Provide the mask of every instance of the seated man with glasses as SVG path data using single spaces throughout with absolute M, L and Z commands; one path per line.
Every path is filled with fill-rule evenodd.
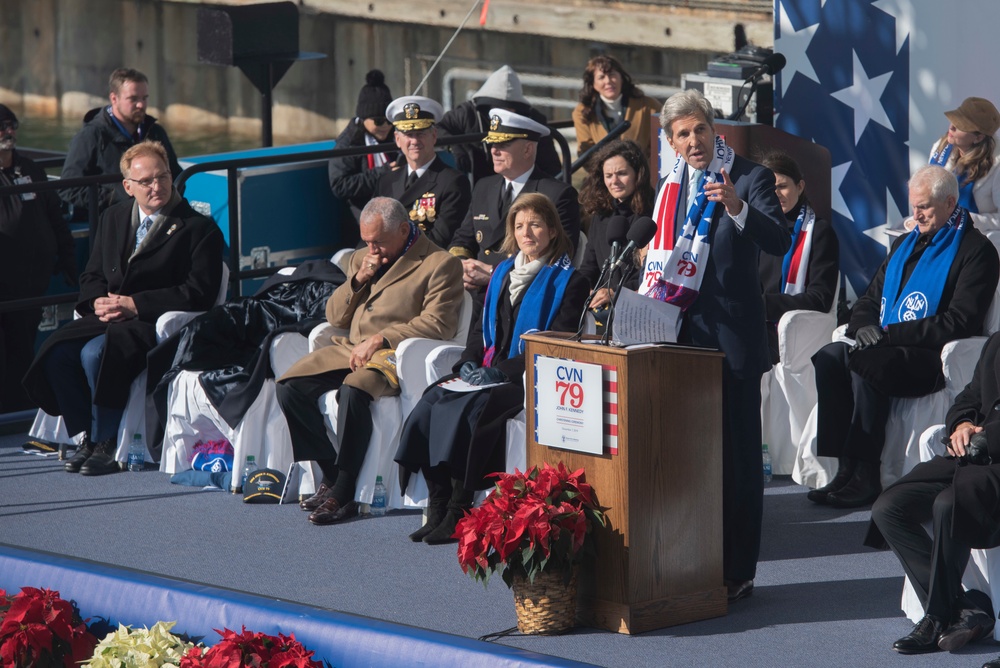
M 82 444 L 73 457 L 64 463 L 67 471 L 99 476 L 119 470 L 114 457 L 119 427 L 132 382 L 146 366 L 146 354 L 156 343 L 155 322 L 165 311 L 207 310 L 218 296 L 222 274 L 223 236 L 213 221 L 195 212 L 173 187 L 167 151 L 161 143 L 147 140 L 128 149 L 120 161 L 124 189 L 131 199 L 112 206 L 102 216 L 88 264 L 80 278 L 80 292 L 75 311 L 82 316 L 59 329 L 46 340 L 25 376 L 24 385 L 29 395 L 47 414 L 63 416 L 69 434 L 86 433 Z
M 436 101 L 420 96 L 407 96 L 393 100 L 384 113 L 395 128 L 395 142 L 401 153 L 401 169 L 380 175 L 375 195 L 397 199 L 407 211 L 409 218 L 435 244 L 442 248 L 447 248 L 468 210 L 471 199 L 471 188 L 466 174 L 446 165 L 436 153 L 437 130 L 435 124 L 443 116 L 443 108 Z
M 330 159 L 328 169 L 330 186 L 334 195 L 346 204 L 345 209 L 349 209 L 354 226 L 346 224 L 341 227 L 342 241 L 347 245 L 357 244 L 360 239 L 357 227 L 362 209 L 374 195 L 377 182 L 383 174 L 400 169 L 404 162 L 397 161 L 398 153 L 391 143 L 393 128 L 384 113 L 393 99 L 389 88 L 384 84 L 384 73 L 376 69 L 367 72 L 365 85 L 360 90 L 356 107 L 356 114 L 336 140 L 336 149 L 379 145 L 383 144 L 392 149 L 365 155 L 343 156 Z

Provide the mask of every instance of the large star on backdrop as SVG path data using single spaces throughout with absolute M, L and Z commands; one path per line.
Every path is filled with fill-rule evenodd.
M 831 206 L 832 210 L 842 215 L 853 222 L 854 219 L 841 191 L 841 186 L 852 163 L 847 162 L 840 165 L 833 166 L 831 169 Z
M 796 31 L 793 26 L 787 12 L 784 8 L 783 2 L 778 2 L 778 16 L 780 35 L 774 42 L 774 51 L 783 54 L 787 61 L 786 67 L 779 73 L 782 95 L 786 91 L 796 72 L 800 73 L 819 84 L 819 79 L 806 53 L 816 31 L 819 26 L 819 22 Z
M 895 18 L 895 34 L 896 52 L 898 54 L 904 43 L 907 38 L 912 33 L 915 22 L 915 12 L 912 4 L 912 0 L 877 0 L 872 3 L 872 6 Z
M 855 50 L 853 54 L 853 83 L 850 87 L 831 93 L 831 96 L 854 109 L 854 131 L 855 145 L 859 142 L 861 136 L 870 121 L 874 121 L 895 132 L 880 99 L 892 75 L 891 71 L 873 78 L 869 78 Z

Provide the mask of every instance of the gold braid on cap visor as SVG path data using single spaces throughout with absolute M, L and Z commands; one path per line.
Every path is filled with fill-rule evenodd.
M 515 140 L 516 139 L 529 139 L 530 135 L 526 133 L 515 133 L 495 131 L 491 130 L 488 133 L 484 141 L 487 143 L 502 143 Z
M 434 124 L 434 118 L 422 118 L 420 119 L 406 119 L 393 121 L 393 125 L 398 131 L 405 132 L 426 129 Z

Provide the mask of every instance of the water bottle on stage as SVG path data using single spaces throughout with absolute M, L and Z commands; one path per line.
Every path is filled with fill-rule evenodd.
M 141 471 L 144 467 L 145 452 L 146 450 L 141 434 L 135 433 L 128 449 L 127 467 L 129 471 Z

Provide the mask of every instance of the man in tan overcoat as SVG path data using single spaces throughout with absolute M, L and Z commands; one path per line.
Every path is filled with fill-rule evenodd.
M 324 474 L 316 494 L 300 503 L 301 510 L 310 511 L 309 521 L 317 525 L 333 524 L 355 516 L 359 510 L 354 500 L 356 481 L 372 435 L 371 400 L 399 393 L 398 384 L 394 386 L 377 366 L 383 366 L 385 351 L 392 351 L 405 339 L 415 337 L 449 339 L 456 334 L 463 293 L 461 262 L 432 243 L 410 221 L 402 205 L 390 198 L 379 197 L 371 200 L 361 213 L 360 232 L 366 247 L 353 252 L 349 266 L 350 278 L 331 295 L 325 311 L 330 325 L 350 331 L 349 337 L 333 337 L 332 344 L 315 351 L 296 363 L 277 383 L 277 399 L 288 422 L 295 461 L 315 460 Z M 339 389 L 337 425 L 339 452 L 330 441 L 318 402 L 323 393 Z

